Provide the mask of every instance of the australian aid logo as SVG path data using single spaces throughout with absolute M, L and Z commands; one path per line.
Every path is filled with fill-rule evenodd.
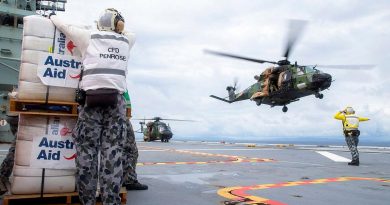
M 62 169 L 75 169 L 75 163 L 76 153 L 75 144 L 72 138 L 72 130 L 71 126 L 74 126 L 73 123 L 69 123 L 69 121 L 63 120 L 58 117 L 52 117 L 48 120 L 50 121 L 47 127 L 47 134 L 42 136 L 37 136 L 33 138 L 32 149 L 32 154 L 30 160 L 30 166 L 39 168 Z
M 76 57 L 72 56 L 62 55 L 58 55 L 50 53 L 42 53 L 39 58 L 38 70 L 37 74 L 43 84 L 53 86 L 68 87 L 73 88 L 77 88 L 78 83 L 82 66 L 80 59 Z
M 55 38 L 54 49 L 52 49 L 53 53 L 42 53 L 39 57 L 38 70 L 37 74 L 43 84 L 51 86 L 68 87 L 73 88 L 77 88 L 78 83 L 82 67 L 81 59 L 81 55 L 75 44 L 61 32 L 57 30 Z

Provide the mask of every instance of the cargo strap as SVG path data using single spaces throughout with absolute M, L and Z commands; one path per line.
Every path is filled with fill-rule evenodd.
M 45 176 L 45 168 L 42 169 L 41 185 L 40 198 L 43 199 L 44 188 Z

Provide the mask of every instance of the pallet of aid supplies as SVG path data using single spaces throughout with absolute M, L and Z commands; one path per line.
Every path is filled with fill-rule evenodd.
M 27 100 L 11 99 L 10 102 L 10 112 L 15 113 L 21 114 L 42 115 L 66 116 L 73 116 L 77 117 L 78 114 L 77 109 L 78 103 L 72 102 L 53 101 L 35 100 Z
M 46 194 L 40 195 L 42 194 L 34 194 L 12 195 L 4 195 L 3 198 L 3 205 L 22 204 L 28 204 L 32 205 L 36 204 L 43 205 L 79 205 L 80 203 L 78 196 L 78 192 L 69 192 L 71 193 Z M 120 193 L 121 200 L 121 204 L 126 204 L 127 198 L 127 193 L 126 189 L 122 186 Z M 102 204 L 100 200 L 98 199 L 96 204 L 98 205 Z

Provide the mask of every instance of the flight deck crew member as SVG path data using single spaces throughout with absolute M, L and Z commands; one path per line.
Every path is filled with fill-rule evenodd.
M 52 14 L 50 18 L 57 28 L 73 41 L 77 47 L 81 51 L 83 67 L 84 67 L 80 88 L 86 92 L 86 100 L 84 105 L 80 105 L 78 120 L 74 132 L 74 138 L 77 152 L 76 165 L 77 170 L 76 174 L 77 186 L 81 203 L 85 205 L 90 205 L 95 204 L 96 200 L 95 196 L 97 188 L 98 176 L 100 185 L 102 203 L 106 205 L 109 204 L 121 204 L 121 199 L 119 194 L 123 181 L 123 160 L 124 144 L 126 140 L 126 107 L 123 94 L 126 90 L 126 80 L 127 68 L 130 51 L 134 43 L 135 39 L 134 35 L 127 33 L 123 33 L 124 27 L 124 19 L 116 9 L 106 9 L 97 21 L 97 31 L 84 30 L 74 26 L 66 24 L 59 18 Z M 100 151 L 100 166 L 98 169 L 98 154 Z
M 144 184 L 139 183 L 137 179 L 136 167 L 138 156 L 138 149 L 135 140 L 135 136 L 133 128 L 130 121 L 131 115 L 131 102 L 130 97 L 128 91 L 124 92 L 124 96 L 126 103 L 127 116 L 129 119 L 125 122 L 127 122 L 127 126 L 126 137 L 127 142 L 125 142 L 124 147 L 124 163 L 123 161 L 124 167 L 124 181 L 123 185 L 125 186 L 127 190 L 147 190 L 148 186 Z
M 358 129 L 359 125 L 359 122 L 369 120 L 368 118 L 360 117 L 356 116 L 355 113 L 354 109 L 352 107 L 348 107 L 341 111 L 337 112 L 334 117 L 335 119 L 342 120 L 343 127 L 343 131 L 345 136 L 345 139 L 352 156 L 352 161 L 348 163 L 348 165 L 359 166 L 359 155 L 357 147 L 359 142 L 359 138 L 360 132 Z

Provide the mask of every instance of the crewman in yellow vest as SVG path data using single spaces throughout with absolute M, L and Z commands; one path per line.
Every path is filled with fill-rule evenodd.
M 359 166 L 359 154 L 357 148 L 359 141 L 359 139 L 360 131 L 358 130 L 359 126 L 359 122 L 364 121 L 368 121 L 369 119 L 368 118 L 360 117 L 356 116 L 355 113 L 354 109 L 351 107 L 347 107 L 342 111 L 340 111 L 335 114 L 334 118 L 338 120 L 342 120 L 343 127 L 343 131 L 345 136 L 345 139 L 352 156 L 352 161 L 348 163 L 348 165 Z

